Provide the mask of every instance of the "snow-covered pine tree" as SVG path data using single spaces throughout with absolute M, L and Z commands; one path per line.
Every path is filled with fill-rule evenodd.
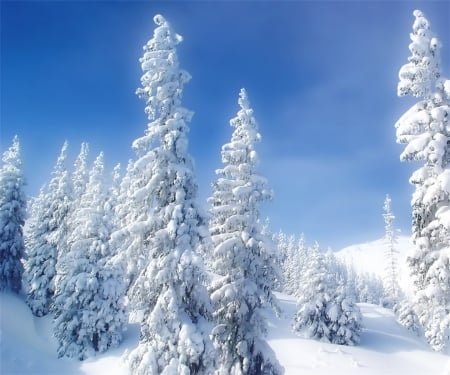
M 281 271 L 280 278 L 280 285 L 278 285 L 277 291 L 283 292 L 285 288 L 285 284 L 286 274 L 285 268 L 288 261 L 287 252 L 287 235 L 280 230 L 278 233 L 273 234 L 272 239 L 276 246 L 278 255 L 279 267 Z
M 80 151 L 75 161 L 73 172 L 70 176 L 70 184 L 71 192 L 67 216 L 65 223 L 67 224 L 65 228 L 65 234 L 59 243 L 58 252 L 58 261 L 56 265 L 57 270 L 59 270 L 59 263 L 64 261 L 64 258 L 70 250 L 71 244 L 68 239 L 72 238 L 71 234 L 76 228 L 72 225 L 75 220 L 73 216 L 75 211 L 79 207 L 81 198 L 85 191 L 89 178 L 88 161 L 89 147 L 87 143 L 83 142 L 80 147 Z
M 26 199 L 24 191 L 25 180 L 23 175 L 19 139 L 15 136 L 11 145 L 3 154 L 2 160 L 3 164 L 0 170 L 0 291 L 5 290 L 9 290 L 18 293 L 22 288 L 22 283 L 24 248 L 23 227 L 25 222 L 26 210 Z
M 72 178 L 73 192 L 73 201 L 76 206 L 85 191 L 89 178 L 88 162 L 89 150 L 89 146 L 85 141 L 81 145 L 79 154 L 76 159 L 74 165 L 74 169 L 71 178 Z
M 148 210 L 147 202 L 140 202 L 133 198 L 134 194 L 133 188 L 144 183 L 135 173 L 134 162 L 130 159 L 128 162 L 125 175 L 121 180 L 118 187 L 116 201 L 114 208 L 114 214 L 115 222 L 111 236 L 110 245 L 114 253 L 115 263 L 124 269 L 124 277 L 127 293 L 135 280 L 140 271 L 145 268 L 148 258 L 141 252 L 145 249 L 142 245 L 142 238 L 133 229 L 132 223 L 140 222 L 139 218 L 143 221 Z
M 112 183 L 110 187 L 109 192 L 107 203 L 107 209 L 111 214 L 111 221 L 110 219 L 111 227 L 111 233 L 119 227 L 119 221 L 118 217 L 116 213 L 116 209 L 119 203 L 121 179 L 121 165 L 119 162 L 114 168 L 112 174 Z
M 385 223 L 385 240 L 386 246 L 384 254 L 385 260 L 384 290 L 386 294 L 384 298 L 383 304 L 389 307 L 392 307 L 399 302 L 400 294 L 400 288 L 398 284 L 398 266 L 396 244 L 397 242 L 395 230 L 393 223 L 395 217 L 391 209 L 391 198 L 387 194 L 385 200 L 383 208 L 384 212 L 383 216 Z
M 284 292 L 291 295 L 295 295 L 298 287 L 298 281 L 296 271 L 297 259 L 297 239 L 295 235 L 290 235 L 287 239 L 285 261 L 283 267 L 283 281 L 284 279 L 283 290 Z
M 160 15 L 155 15 L 154 20 L 157 26 L 152 39 L 146 44 L 141 62 L 144 73 L 141 79 L 142 87 L 136 92 L 146 103 L 146 112 L 150 121 L 145 135 L 134 142 L 133 146 L 139 157 L 135 164 L 141 175 L 140 190 L 135 190 L 134 199 L 146 202 L 144 214 L 136 219 L 132 232 L 138 237 L 149 263 L 138 277 L 131 292 L 134 301 L 143 311 L 139 346 L 130 353 L 127 359 L 132 374 L 208 374 L 214 371 L 214 351 L 208 335 L 207 321 L 210 314 L 210 300 L 204 283 L 205 275 L 202 262 L 199 256 L 209 234 L 203 214 L 197 202 L 197 189 L 193 168 L 193 162 L 188 152 L 188 124 L 193 114 L 181 106 L 181 98 L 184 85 L 191 78 L 187 72 L 180 69 L 175 47 L 182 41 L 182 37 L 174 32 L 170 24 Z
M 68 143 L 65 142 L 58 157 L 56 164 L 52 173 L 52 177 L 48 185 L 41 188 L 39 195 L 33 203 L 29 220 L 29 225 L 26 237 L 26 251 L 27 257 L 24 277 L 27 293 L 27 302 L 35 316 L 45 316 L 50 310 L 54 296 L 56 272 L 56 264 L 61 243 L 66 240 L 68 214 L 70 206 L 72 190 L 69 175 L 67 171 L 67 153 Z
M 274 273 L 268 275 L 268 284 L 272 290 L 279 290 L 282 284 L 282 273 L 280 261 L 281 257 L 280 253 L 278 251 L 278 247 L 276 242 L 274 239 L 274 235 L 270 227 L 270 219 L 267 217 L 263 225 L 262 223 L 261 231 L 262 235 L 267 238 L 272 242 L 271 246 L 274 250 L 273 258 L 270 258 L 270 261 L 275 271 Z M 212 262 L 213 253 L 209 256 Z M 208 264 L 211 266 L 212 269 L 212 264 Z
M 294 237 L 294 243 L 292 244 L 291 261 L 291 265 L 286 271 L 290 273 L 290 277 L 289 275 L 288 278 L 292 282 L 288 290 L 290 290 L 290 294 L 298 298 L 301 294 L 301 287 L 303 280 L 304 268 L 307 256 L 307 248 L 305 239 L 304 234 L 300 234 L 300 238 Z
M 33 200 L 28 221 L 28 228 L 25 240 L 26 257 L 24 277 L 24 283 L 27 294 L 27 302 L 33 314 L 39 317 L 46 315 L 50 310 L 54 293 L 54 279 L 56 272 L 56 248 L 50 244 L 47 237 L 50 229 L 50 223 L 51 217 L 49 197 L 44 186 L 42 187 L 37 198 Z
M 109 348 L 117 345 L 121 341 L 123 328 L 126 318 L 123 298 L 125 289 L 120 270 L 110 264 L 111 253 L 108 245 L 111 230 L 110 225 L 112 211 L 108 209 L 108 194 L 104 180 L 104 170 L 103 153 L 97 157 L 90 173 L 88 182 L 80 198 L 79 204 L 72 213 L 73 227 L 69 240 L 70 248 L 59 267 L 62 273 L 56 292 L 54 308 L 55 312 L 54 329 L 54 334 L 58 341 L 58 356 L 74 357 L 82 360 L 93 355 L 97 352 L 103 352 Z
M 282 374 L 282 369 L 264 338 L 267 323 L 262 313 L 267 303 L 276 308 L 276 299 L 272 293 L 273 284 L 269 276 L 276 272 L 276 261 L 274 245 L 271 240 L 262 234 L 262 228 L 259 218 L 259 205 L 272 197 L 272 193 L 267 184 L 267 180 L 257 174 L 257 156 L 255 145 L 261 138 L 246 92 L 243 88 L 239 95 L 240 111 L 229 123 L 235 128 L 230 142 L 222 146 L 222 160 L 225 166 L 215 172 L 219 177 L 213 186 L 213 195 L 208 201 L 212 204 L 210 229 L 214 246 L 214 270 L 223 277 L 211 287 L 215 318 L 217 323 L 212 335 L 214 344 L 219 354 L 218 374 Z
M 330 322 L 329 325 L 329 333 L 330 331 L 329 342 L 342 345 L 357 345 L 360 341 L 360 336 L 362 329 L 362 315 L 358 306 L 354 302 L 351 296 L 347 294 L 344 280 L 342 278 L 338 283 L 336 288 L 332 296 L 331 302 L 327 308 L 327 316 Z
M 315 247 L 308 250 L 308 257 L 305 269 L 304 282 L 301 289 L 301 296 L 298 301 L 299 310 L 297 312 L 294 319 L 293 330 L 298 333 L 307 338 L 322 339 L 326 340 L 329 336 L 328 319 L 326 312 L 327 304 L 331 301 L 330 286 L 330 282 L 329 278 L 323 257 L 318 248 Z
M 408 63 L 401 68 L 399 73 L 398 96 L 409 95 L 422 99 L 402 116 L 396 124 L 397 134 L 397 143 L 407 144 L 401 156 L 402 161 L 419 161 L 425 164 L 411 175 L 410 182 L 416 187 L 411 200 L 413 221 L 412 238 L 416 249 L 407 259 L 415 285 L 415 308 L 420 321 L 424 328 L 426 339 L 435 350 L 443 351 L 449 347 L 448 318 L 450 311 L 450 156 L 448 145 L 450 136 L 450 81 L 442 78 L 439 58 L 441 43 L 431 31 L 429 22 L 421 11 L 415 10 L 414 15 L 413 31 L 410 35 L 412 42 L 409 46 L 411 53 Z
M 383 297 L 385 294 L 383 282 L 381 278 L 373 273 L 364 272 L 356 275 L 356 288 L 358 295 L 357 302 L 367 303 L 379 305 L 382 305 Z
M 398 322 L 403 326 L 409 330 L 417 334 L 421 334 L 421 328 L 419 320 L 414 308 L 414 304 L 406 299 L 402 299 L 398 304 L 394 306 L 394 311 L 396 315 Z
M 317 244 L 308 251 L 308 257 L 305 265 L 301 293 L 298 303 L 299 308 L 294 318 L 293 330 L 304 337 L 342 345 L 354 345 L 359 343 L 362 316 L 360 311 L 351 298 L 347 294 L 343 279 L 336 284 L 335 270 L 327 268 L 327 264 Z

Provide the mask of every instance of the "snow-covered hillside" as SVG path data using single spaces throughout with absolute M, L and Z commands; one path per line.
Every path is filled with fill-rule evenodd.
M 335 255 L 342 261 L 353 264 L 357 272 L 363 272 L 374 273 L 380 277 L 384 277 L 385 263 L 386 260 L 384 254 L 387 245 L 384 239 L 377 240 L 365 243 L 348 246 L 336 252 Z M 398 252 L 397 256 L 398 260 L 399 284 L 405 293 L 409 294 L 412 289 L 412 283 L 406 263 L 406 258 L 410 253 L 412 246 L 410 238 L 406 236 L 398 236 L 395 248 Z
M 348 375 L 353 374 L 382 375 L 450 375 L 450 362 L 448 357 L 431 351 L 423 341 L 396 323 L 392 312 L 377 306 L 366 304 L 360 304 L 363 315 L 364 328 L 359 346 L 353 347 L 340 346 L 299 338 L 290 331 L 291 320 L 296 308 L 295 300 L 291 297 L 283 294 L 277 294 L 283 312 L 280 319 L 269 313 L 269 343 L 275 351 L 280 362 L 285 367 L 286 375 L 314 375 L 337 374 Z M 121 358 L 124 353 L 137 345 L 139 333 L 137 325 L 130 325 L 123 342 L 120 347 L 88 360 L 81 362 L 64 358 L 56 359 L 56 344 L 52 338 L 49 318 L 34 318 L 28 308 L 20 298 L 12 294 L 0 293 L 1 314 L 0 373 L 4 375 L 15 374 L 51 374 L 122 375 L 127 373 L 121 362 Z

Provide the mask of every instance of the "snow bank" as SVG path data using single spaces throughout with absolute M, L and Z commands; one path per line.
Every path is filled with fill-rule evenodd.
M 450 375 L 450 361 L 448 356 L 432 352 L 423 341 L 397 323 L 391 311 L 380 307 L 368 304 L 359 304 L 363 315 L 363 329 L 360 346 L 351 347 L 329 344 L 312 340 L 301 339 L 291 332 L 290 325 L 296 309 L 296 298 L 282 294 L 277 294 L 282 312 L 281 317 L 277 318 L 272 311 L 268 311 L 269 327 L 268 343 L 275 352 L 278 359 L 285 369 L 285 375 L 307 374 L 312 375 L 380 375 Z M 121 375 L 127 374 L 121 359 L 124 353 L 133 349 L 138 345 L 139 327 L 131 324 L 120 347 L 88 360 L 81 362 L 64 358 L 56 359 L 56 345 L 51 334 L 51 322 L 48 317 L 34 318 L 20 297 L 10 294 L 0 293 L 1 320 L 0 331 L 0 371 L 2 375 L 48 374 Z

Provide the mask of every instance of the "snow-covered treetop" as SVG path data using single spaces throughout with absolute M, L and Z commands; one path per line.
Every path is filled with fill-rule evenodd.
M 17 171 L 21 171 L 22 165 L 20 154 L 20 148 L 19 139 L 16 134 L 13 139 L 12 145 L 3 154 L 2 160 L 4 164 L 4 170 L 9 170 L 17 172 Z
M 250 104 L 246 90 L 242 88 L 239 94 L 238 104 L 240 105 L 241 109 L 238 113 L 236 117 L 230 120 L 230 125 L 236 128 L 236 130 L 233 134 L 232 141 L 241 141 L 245 142 L 248 146 L 261 140 L 261 136 L 258 132 L 258 125 L 253 115 L 253 110 L 250 106 Z
M 260 141 L 261 137 L 258 131 L 258 124 L 253 114 L 253 110 L 250 106 L 250 104 L 246 90 L 243 88 L 240 90 L 238 102 L 241 108 L 235 117 L 230 120 L 230 125 L 235 128 L 231 138 L 231 142 L 226 144 L 222 148 L 222 163 L 234 166 L 245 164 L 246 167 L 242 166 L 239 168 L 250 168 L 249 173 L 253 173 L 253 167 L 255 167 L 258 161 L 257 154 L 254 148 L 255 143 Z M 232 168 L 226 166 L 222 172 L 226 175 L 232 175 L 236 172 L 241 173 Z
M 79 199 L 83 193 L 86 187 L 87 182 L 89 178 L 89 173 L 87 163 L 88 161 L 89 147 L 88 143 L 84 142 L 81 144 L 79 156 L 78 155 L 74 164 L 74 170 L 72 178 L 73 179 L 73 183 L 75 198 Z
M 139 157 L 144 155 L 152 144 L 158 137 L 162 139 L 160 132 L 165 130 L 159 129 L 157 125 L 163 125 L 169 116 L 172 117 L 170 126 L 174 127 L 178 127 L 182 126 L 179 120 L 190 121 L 192 116 L 192 112 L 180 107 L 183 87 L 191 78 L 189 73 L 180 69 L 176 50 L 176 46 L 182 41 L 182 37 L 173 31 L 170 24 L 160 15 L 156 15 L 153 20 L 158 27 L 155 28 L 153 38 L 148 41 L 144 48 L 144 55 L 140 60 L 142 69 L 144 73 L 141 79 L 141 83 L 142 87 L 137 89 L 136 94 L 147 102 L 145 110 L 149 120 L 154 122 L 149 123 L 146 135 L 138 139 L 132 145 Z M 175 108 L 177 113 L 172 113 Z
M 420 10 L 415 10 L 413 13 L 415 20 L 413 24 L 413 31 L 410 35 L 411 41 L 409 48 L 411 55 L 408 59 L 408 63 L 402 66 L 399 72 L 398 96 L 409 95 L 426 98 L 430 97 L 441 74 L 440 67 L 440 52 L 441 44 L 437 37 L 430 31 L 430 25 L 428 21 Z
M 66 164 L 68 148 L 68 141 L 66 140 L 63 145 L 60 152 L 59 156 L 58 156 L 56 164 L 52 173 L 54 175 L 61 173 L 62 171 L 66 171 Z
M 392 213 L 391 208 L 391 199 L 388 193 L 386 196 L 383 207 L 385 214 L 384 212 L 383 216 L 386 222 L 389 221 L 393 221 L 391 220 L 395 219 L 395 215 Z

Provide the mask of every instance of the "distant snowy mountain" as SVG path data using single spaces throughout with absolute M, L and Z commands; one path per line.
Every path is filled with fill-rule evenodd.
M 365 243 L 348 246 L 340 250 L 335 253 L 338 259 L 347 263 L 352 263 L 358 272 L 364 272 L 373 273 L 381 277 L 384 277 L 385 262 L 386 260 L 384 254 L 387 246 L 384 239 L 377 240 Z M 412 284 L 408 268 L 406 264 L 406 259 L 412 249 L 412 244 L 409 236 L 398 236 L 396 245 L 399 275 L 399 284 L 406 294 L 410 294 L 412 289 Z
M 396 322 L 392 311 L 371 304 L 360 304 L 364 328 L 362 332 L 360 345 L 352 347 L 329 344 L 312 340 L 301 339 L 292 332 L 290 327 L 296 307 L 295 298 L 282 294 L 277 294 L 282 312 L 281 317 L 277 318 L 272 312 L 266 312 L 269 323 L 268 341 L 285 369 L 285 375 L 349 375 L 353 374 L 370 375 L 450 375 L 450 361 L 448 356 L 432 352 L 428 345 Z M 20 297 L 7 293 L 0 293 L 1 318 L 0 323 L 0 371 L 2 375 L 48 374 L 121 375 L 128 374 L 122 363 L 123 354 L 135 348 L 138 342 L 139 332 L 137 325 L 129 325 L 124 340 L 119 347 L 82 362 L 65 358 L 57 359 L 56 352 L 56 345 L 51 333 L 51 322 L 49 317 L 35 318 Z

